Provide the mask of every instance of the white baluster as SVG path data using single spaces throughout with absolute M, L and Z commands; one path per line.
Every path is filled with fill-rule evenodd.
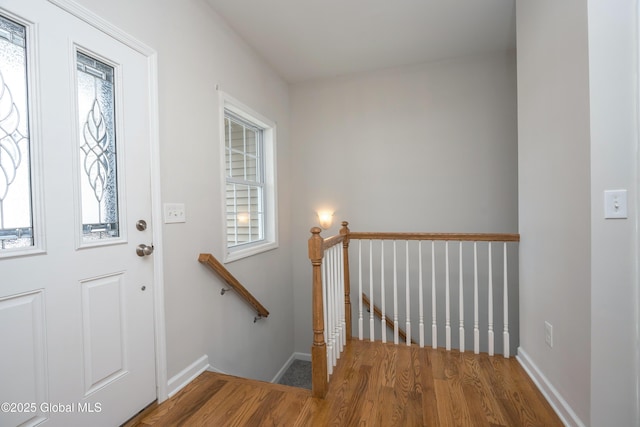
M 406 301 L 406 343 L 409 347 L 411 344 L 411 334 L 410 311 L 410 301 L 411 297 L 410 292 L 410 285 L 409 262 L 409 242 L 408 239 L 405 243 L 406 261 L 405 266 L 406 270 L 405 279 L 405 289 L 406 293 L 405 297 Z
M 494 342 L 493 319 L 493 292 L 492 269 L 492 250 L 491 241 L 488 244 L 488 309 L 488 352 L 490 356 L 494 356 Z
M 446 271 L 445 284 L 445 307 L 446 311 L 445 324 L 446 346 L 446 350 L 449 351 L 451 350 L 451 334 L 450 311 L 450 283 L 449 260 L 449 243 L 447 240 L 445 243 L 445 267 Z
M 335 342 L 333 348 L 336 355 L 335 362 L 337 365 L 337 361 L 340 357 L 340 353 L 342 350 L 342 319 L 340 319 L 340 276 L 339 272 L 340 268 L 339 263 L 340 261 L 338 256 L 340 252 L 339 249 L 340 245 L 336 245 L 331 248 L 333 261 L 333 311 L 336 333 Z
M 509 358 L 510 354 L 509 322 L 509 318 L 508 314 L 509 310 L 508 297 L 508 270 L 507 266 L 508 262 L 507 255 L 507 244 L 508 243 L 504 242 L 503 251 L 504 249 L 504 255 L 503 259 L 504 267 L 503 273 L 504 277 L 504 283 L 503 300 L 504 304 L 503 311 L 504 319 L 503 342 L 503 354 L 505 358 Z
M 464 317 L 464 308 L 463 273 L 463 261 L 462 240 L 459 243 L 459 316 L 460 320 L 459 331 L 459 351 L 464 353 L 465 349 L 465 340 Z
M 359 280 L 358 285 L 359 293 L 358 291 L 359 309 L 358 323 L 359 333 L 359 340 L 363 340 L 363 307 L 362 296 L 363 292 L 362 275 L 362 240 L 358 240 L 358 246 Z
M 393 265 L 394 281 L 393 285 L 394 299 L 394 313 L 393 317 L 394 329 L 394 344 L 399 344 L 399 331 L 398 312 L 397 289 L 397 253 L 396 242 L 394 239 L 393 250 Z
M 373 241 L 369 239 L 369 274 L 370 278 L 369 283 L 369 288 L 370 310 L 370 320 L 369 325 L 370 341 L 373 342 L 375 341 L 374 323 L 375 323 L 374 310 L 374 301 L 373 278 Z
M 384 240 L 381 240 L 381 324 L 382 342 L 385 343 L 387 342 L 387 330 L 386 321 L 385 292 L 385 272 L 384 249 Z
M 323 289 L 324 317 L 324 331 L 325 341 L 327 348 L 326 356 L 327 360 L 327 371 L 328 375 L 332 375 L 332 353 L 330 321 L 329 304 L 330 299 L 329 296 L 329 261 L 325 250 L 323 266 L 323 273 L 322 275 Z
M 419 336 L 419 344 L 422 349 L 424 346 L 424 318 L 423 295 L 423 276 L 422 253 L 422 241 L 420 240 L 418 244 L 419 264 Z
M 477 242 L 474 241 L 474 353 L 479 355 L 480 342 L 479 319 L 478 289 L 478 274 L 477 251 Z
M 331 343 L 331 362 L 334 367 L 336 363 L 336 351 L 337 345 L 336 341 L 335 316 L 335 289 L 334 262 L 333 251 L 329 249 L 329 266 L 330 270 L 329 293 L 329 308 L 330 318 L 329 316 L 331 333 L 330 339 Z
M 436 293 L 435 254 L 435 241 L 431 241 L 431 266 L 432 278 L 431 282 L 432 296 L 432 346 L 435 350 L 437 347 L 437 308 Z

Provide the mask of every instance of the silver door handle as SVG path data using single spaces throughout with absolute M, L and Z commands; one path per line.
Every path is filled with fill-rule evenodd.
M 152 254 L 154 250 L 154 245 L 150 246 L 143 244 L 139 244 L 136 248 L 136 254 L 140 257 L 148 256 Z

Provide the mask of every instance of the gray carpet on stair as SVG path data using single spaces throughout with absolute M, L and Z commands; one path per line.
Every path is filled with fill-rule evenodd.
M 294 360 L 282 377 L 279 382 L 279 384 L 287 385 L 311 390 L 311 362 L 300 360 Z

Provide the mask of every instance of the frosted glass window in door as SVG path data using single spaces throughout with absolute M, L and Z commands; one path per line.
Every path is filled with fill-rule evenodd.
M 86 54 L 77 52 L 77 81 L 80 146 L 80 186 L 82 217 L 82 234 L 84 243 L 119 237 L 119 222 L 117 172 L 117 147 L 115 123 L 115 80 L 113 67 Z
M 28 114 L 28 92 L 26 38 L 26 28 L 19 24 L 0 15 L 0 253 L 15 249 L 34 246 L 32 214 L 31 165 Z

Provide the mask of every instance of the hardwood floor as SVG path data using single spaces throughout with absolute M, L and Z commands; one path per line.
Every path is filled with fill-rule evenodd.
M 563 426 L 558 417 L 514 358 L 490 357 L 485 354 L 461 353 L 369 342 L 352 341 L 346 348 L 334 373 L 325 400 L 314 399 L 308 390 L 300 389 L 207 372 L 201 375 L 178 394 L 160 405 L 134 425 L 141 426 L 286 426 L 479 426 Z

